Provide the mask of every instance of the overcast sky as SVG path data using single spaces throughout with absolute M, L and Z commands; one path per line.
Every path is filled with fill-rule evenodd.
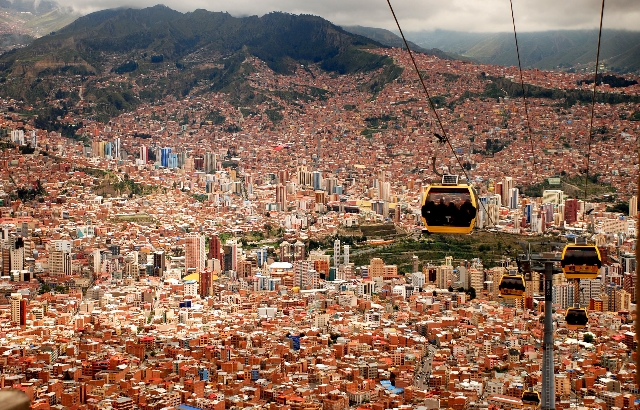
M 233 0 L 229 1 L 211 0 L 165 0 L 161 3 L 180 12 L 188 12 L 199 8 L 211 11 L 226 11 L 235 16 L 260 15 L 273 11 L 282 11 L 297 14 L 303 13 L 318 15 L 338 25 L 358 25 L 391 29 L 397 31 L 386 0 Z M 442 29 L 464 31 L 512 31 L 509 0 L 391 0 L 403 30 L 410 31 Z M 517 31 L 536 31 L 541 30 L 598 28 L 602 0 L 513 0 Z M 604 28 L 640 30 L 640 0 L 608 0 L 605 7 Z M 158 4 L 160 0 L 58 0 L 58 3 L 72 7 L 83 14 L 107 8 L 122 7 L 142 8 Z

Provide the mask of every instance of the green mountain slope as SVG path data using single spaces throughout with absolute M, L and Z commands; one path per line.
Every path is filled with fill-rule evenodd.
M 518 38 L 521 60 L 524 67 L 545 69 L 594 68 L 598 34 L 597 30 L 573 30 L 569 31 L 528 32 L 518 33 Z M 446 52 L 455 53 L 485 63 L 509 66 L 518 65 L 513 33 L 465 33 L 439 30 L 431 32 L 411 32 L 406 35 L 421 46 L 427 48 L 438 48 Z M 640 32 L 613 30 L 603 30 L 600 58 L 608 70 L 623 72 L 640 72 Z
M 328 70 L 347 72 L 381 67 L 383 58 L 366 53 L 360 49 L 381 45 L 363 37 L 350 34 L 327 21 L 315 16 L 297 16 L 280 13 L 273 13 L 260 17 L 235 18 L 225 13 L 217 13 L 200 10 L 185 14 L 174 11 L 163 5 L 140 10 L 105 10 L 82 17 L 54 34 L 38 39 L 28 48 L 4 55 L 0 59 L 3 69 L 16 73 L 28 71 L 38 62 L 48 58 L 65 62 L 90 66 L 99 71 L 103 70 L 113 60 L 104 57 L 104 53 L 112 53 L 129 58 L 135 58 L 143 53 L 161 55 L 166 59 L 176 61 L 190 53 L 204 48 L 206 52 L 225 54 L 237 52 L 244 47 L 252 54 L 264 60 L 277 72 L 287 72 L 293 62 L 288 60 L 320 63 Z
M 374 93 L 399 76 L 402 70 L 389 58 L 366 51 L 384 46 L 363 36 L 352 34 L 317 16 L 278 13 L 240 18 L 223 13 L 200 10 L 184 14 L 163 6 L 155 6 L 146 9 L 106 10 L 84 16 L 54 33 L 37 39 L 27 47 L 10 51 L 0 56 L 0 95 L 43 105 L 55 95 L 65 95 L 76 101 L 81 97 L 73 90 L 66 94 L 64 80 L 73 81 L 73 89 L 84 88 L 83 97 L 92 113 L 104 119 L 134 107 L 142 100 L 155 101 L 167 95 L 186 96 L 196 87 L 199 91 L 227 91 L 236 104 L 258 103 L 269 97 L 255 93 L 245 78 L 253 69 L 247 61 L 256 56 L 278 74 L 290 74 L 301 65 L 316 64 L 322 69 L 340 74 L 379 70 L 370 84 L 370 91 Z M 57 118 L 60 113 L 39 114 L 39 118 Z

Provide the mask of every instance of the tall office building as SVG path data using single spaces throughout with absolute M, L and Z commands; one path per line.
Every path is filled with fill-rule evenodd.
M 59 240 L 54 242 L 54 247 L 49 254 L 49 270 L 52 275 L 63 276 L 68 276 L 72 275 L 71 254 L 71 242 L 64 240 Z
M 123 277 L 130 277 L 136 280 L 139 278 L 139 251 L 133 251 L 126 254 L 124 258 L 124 262 Z
M 340 240 L 336 239 L 334 242 L 334 267 L 339 267 L 340 263 L 340 247 L 341 243 Z
M 383 260 L 379 258 L 372 258 L 370 261 L 368 272 L 369 277 L 374 280 L 378 279 L 382 279 L 384 275 L 384 265 L 385 267 Z
M 294 266 L 293 285 L 299 287 L 302 289 L 313 289 L 318 287 L 319 276 L 318 272 L 314 268 L 314 262 L 310 260 L 301 260 L 295 262 Z
M 21 326 L 26 326 L 26 299 L 23 299 L 22 293 L 11 293 L 11 321 Z
M 629 216 L 632 218 L 637 217 L 638 211 L 638 197 L 636 196 L 632 196 L 629 201 Z
M 198 284 L 199 288 L 199 295 L 203 298 L 209 296 L 213 296 L 213 272 L 207 269 L 203 269 L 205 270 L 200 271 Z
M 154 276 L 157 276 L 162 277 L 164 273 L 166 270 L 166 260 L 164 251 L 158 251 L 154 253 L 153 258 L 153 266 Z
M 206 265 L 205 240 L 204 236 L 192 232 L 185 237 L 186 242 L 185 245 L 185 269 L 187 272 L 191 269 L 200 272 L 204 270 Z
M 513 177 L 505 177 L 502 182 L 502 205 L 506 207 L 509 207 L 510 203 L 510 195 L 511 191 L 514 187 Z
M 277 205 L 279 211 L 286 211 L 287 209 L 287 202 L 286 187 L 282 184 L 278 184 L 275 188 L 275 201 Z
M 169 167 L 169 156 L 172 152 L 172 148 L 164 147 L 166 148 L 161 148 L 160 152 L 161 156 L 160 155 L 161 161 L 161 166 L 167 168 Z
M 350 246 L 348 245 L 344 245 L 344 264 L 347 265 L 349 264 L 350 254 L 349 255 L 350 250 Z
M 121 151 L 121 142 L 120 138 L 115 138 L 113 144 L 112 154 L 113 158 L 117 160 L 120 159 Z
M 208 259 L 217 259 L 221 264 L 223 260 L 222 253 L 222 248 L 221 243 L 217 235 L 212 235 L 209 239 L 209 246 Z
M 214 173 L 217 169 L 217 158 L 215 153 L 207 152 L 204 156 L 204 172 L 208 174 Z
M 317 191 L 318 190 L 322 190 L 323 188 L 322 179 L 323 181 L 322 174 L 320 171 L 313 171 L 312 175 L 312 179 L 313 189 Z
M 223 261 L 224 259 L 223 265 L 225 271 L 237 271 L 238 253 L 238 243 L 234 240 L 227 240 L 225 245 L 223 247 L 224 252 Z
M 517 188 L 510 188 L 508 195 L 509 204 L 508 205 L 510 209 L 517 209 L 519 205 L 519 189 Z
M 299 239 L 293 246 L 293 260 L 296 261 L 305 260 L 306 258 L 306 245 L 302 242 Z
M 577 219 L 579 204 L 577 199 L 567 199 L 564 203 L 564 219 L 566 223 L 571 224 L 577 222 Z
M 144 145 L 143 144 L 140 148 L 140 159 L 143 164 L 147 164 L 148 160 L 148 147 Z

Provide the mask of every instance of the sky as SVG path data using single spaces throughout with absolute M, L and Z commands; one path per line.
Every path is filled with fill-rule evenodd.
M 320 16 L 338 25 L 357 25 L 397 30 L 386 0 L 234 0 L 230 1 L 210 0 L 57 0 L 61 5 L 70 6 L 83 14 L 108 8 L 123 7 L 143 8 L 161 3 L 175 10 L 189 12 L 199 8 L 214 11 L 225 11 L 235 16 L 260 15 L 273 11 L 281 11 L 296 14 L 311 14 Z M 404 31 L 431 31 L 436 29 L 481 32 L 491 32 L 512 31 L 510 6 L 509 0 L 390 0 Z M 516 27 L 519 32 L 567 29 L 591 29 L 599 27 L 601 0 L 513 0 Z M 616 29 L 640 30 L 640 0 L 608 0 L 605 6 L 603 28 Z

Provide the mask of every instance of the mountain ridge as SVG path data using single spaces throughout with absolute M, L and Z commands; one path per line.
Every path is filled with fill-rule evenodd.
M 592 70 L 595 63 L 598 34 L 598 30 L 558 30 L 539 32 L 528 32 L 518 33 L 521 62 L 524 68 L 575 70 Z M 513 66 L 518 64 L 513 33 L 471 33 L 443 30 L 408 32 L 406 36 L 420 46 L 428 48 L 437 48 L 449 53 L 454 53 L 483 63 L 507 66 Z M 623 73 L 640 73 L 640 32 L 632 31 L 604 29 L 602 33 L 600 60 L 608 70 Z
M 197 10 L 185 14 L 159 5 L 143 9 L 116 9 L 100 11 L 83 16 L 62 29 L 35 40 L 27 47 L 13 50 L 0 56 L 0 91 L 5 96 L 37 105 L 58 94 L 72 97 L 71 102 L 79 100 L 76 91 L 64 91 L 60 79 L 72 80 L 76 83 L 71 89 L 82 87 L 88 109 L 105 120 L 119 113 L 133 108 L 142 101 L 155 101 L 169 95 L 184 97 L 196 88 L 201 91 L 228 92 L 235 105 L 249 105 L 272 97 L 252 89 L 246 77 L 254 70 L 247 61 L 253 56 L 261 60 L 277 74 L 290 74 L 299 68 L 311 64 L 336 75 L 361 72 L 374 73 L 374 79 L 367 85 L 374 94 L 403 72 L 389 57 L 366 51 L 386 47 L 375 41 L 346 31 L 321 17 L 274 12 L 265 15 L 236 18 L 227 13 Z M 323 93 L 310 89 L 308 98 L 316 99 Z M 39 113 L 41 117 L 52 118 L 61 117 Z

